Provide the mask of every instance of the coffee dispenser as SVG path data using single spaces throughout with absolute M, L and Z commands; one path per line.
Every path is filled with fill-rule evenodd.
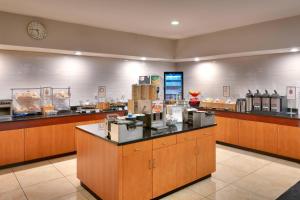
M 287 106 L 287 98 L 285 96 L 281 96 L 278 94 L 276 90 L 274 90 L 274 92 L 271 96 L 271 111 L 274 112 L 286 112 Z
M 262 96 L 260 92 L 258 91 L 260 90 L 256 90 L 256 92 L 253 96 L 253 110 L 256 111 L 261 111 L 262 109 Z
M 251 112 L 253 109 L 253 95 L 251 91 L 249 89 L 248 92 L 246 95 L 246 110 L 247 112 Z
M 262 111 L 268 112 L 272 109 L 270 108 L 271 106 L 271 98 L 267 90 L 266 89 L 264 94 L 262 94 Z
M 246 110 L 246 99 L 244 98 L 239 98 L 238 100 L 237 98 L 236 105 L 236 111 L 239 112 L 245 112 Z

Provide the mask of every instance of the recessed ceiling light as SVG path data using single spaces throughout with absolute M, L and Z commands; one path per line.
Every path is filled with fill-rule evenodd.
M 141 61 L 142 59 L 144 61 L 148 59 L 145 57 L 141 57 Z
M 73 54 L 77 55 L 81 55 L 83 54 L 79 51 L 77 51 Z
M 181 23 L 180 22 L 176 20 L 172 20 L 174 21 L 171 21 L 171 25 L 173 26 L 177 26 Z
M 300 50 L 297 48 L 292 48 L 291 47 L 290 52 L 298 52 Z
M 200 59 L 199 57 L 195 57 L 197 58 L 193 58 L 195 59 L 193 60 L 197 62 L 201 60 Z

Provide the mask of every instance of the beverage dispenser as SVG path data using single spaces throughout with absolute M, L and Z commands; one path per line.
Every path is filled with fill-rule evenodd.
M 262 96 L 260 92 L 258 91 L 260 90 L 256 90 L 256 92 L 253 96 L 253 110 L 256 111 L 261 111 L 262 109 Z
M 275 89 L 274 92 L 271 96 L 271 111 L 274 112 L 286 112 L 287 104 L 287 98 L 284 96 L 280 96 Z
M 262 94 L 262 111 L 268 112 L 272 109 L 270 108 L 271 106 L 271 98 L 267 90 L 266 89 L 264 94 Z
M 246 110 L 247 112 L 251 112 L 253 109 L 253 94 L 249 89 L 248 92 L 246 95 Z

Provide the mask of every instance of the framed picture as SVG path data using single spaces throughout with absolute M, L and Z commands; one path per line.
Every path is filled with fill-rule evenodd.
M 296 86 L 287 86 L 287 92 L 286 90 L 287 95 L 287 99 L 290 100 L 296 100 Z
M 105 98 L 106 96 L 106 86 L 99 86 L 98 89 L 98 98 Z
M 139 76 L 139 84 L 150 84 L 150 76 Z
M 161 79 L 159 75 L 151 75 L 151 84 L 155 85 L 155 86 L 159 87 L 161 83 Z
M 230 86 L 223 86 L 223 97 L 230 97 Z

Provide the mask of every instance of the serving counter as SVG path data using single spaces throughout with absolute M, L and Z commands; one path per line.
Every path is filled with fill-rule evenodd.
M 214 133 L 215 125 L 206 127 L 194 127 L 178 124 L 162 132 L 152 131 L 148 129 L 144 129 L 143 137 L 139 139 L 128 142 L 118 142 L 108 139 L 107 134 L 98 124 L 92 125 L 80 126 L 76 128 L 77 142 L 77 175 L 80 180 L 82 185 L 102 199 L 121 200 L 147 200 L 160 197 L 160 196 L 192 183 L 203 179 L 207 177 L 216 170 L 216 157 L 215 137 Z
M 300 160 L 300 119 L 298 115 L 289 115 L 265 113 L 243 113 L 227 111 L 219 111 L 215 110 L 216 116 L 216 120 L 218 125 L 216 128 L 216 140 L 220 143 L 255 151 L 282 158 L 290 159 L 299 162 Z
M 76 151 L 75 128 L 77 125 L 90 124 L 100 122 L 110 113 L 117 113 L 120 115 L 124 115 L 124 111 L 111 111 L 109 112 L 104 112 L 92 114 L 83 114 L 72 112 L 54 116 L 43 116 L 41 115 L 15 118 L 8 120 L 0 121 L 0 166 L 3 167 L 10 164 L 22 163 L 29 161 L 75 152 Z

